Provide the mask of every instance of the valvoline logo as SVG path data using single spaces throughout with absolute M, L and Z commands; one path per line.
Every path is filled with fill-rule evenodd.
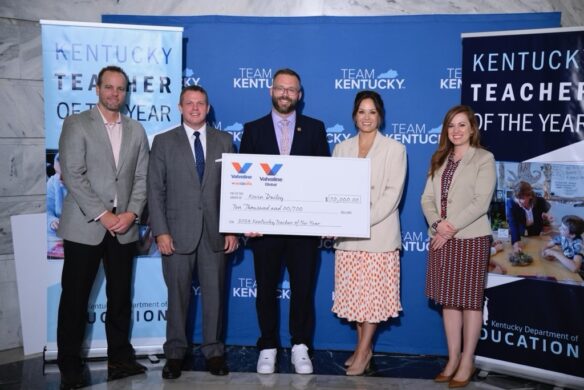
M 242 166 L 240 163 L 236 162 L 232 162 L 232 164 L 237 173 L 242 174 L 248 173 L 247 172 L 252 165 L 252 163 L 244 163 Z
M 275 176 L 281 168 L 284 165 L 282 164 L 274 164 L 274 166 L 272 167 L 268 166 L 270 165 L 266 163 L 260 163 L 260 165 L 267 176 Z

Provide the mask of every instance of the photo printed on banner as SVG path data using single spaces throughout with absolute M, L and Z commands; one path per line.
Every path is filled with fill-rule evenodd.
M 497 162 L 497 187 L 490 211 L 490 215 L 494 239 L 491 251 L 490 271 L 495 273 L 560 282 L 570 281 L 582 284 L 584 273 L 583 249 L 584 211 L 584 163 L 576 164 L 525 163 L 505 162 Z

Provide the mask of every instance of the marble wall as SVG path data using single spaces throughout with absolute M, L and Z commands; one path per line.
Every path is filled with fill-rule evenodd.
M 196 1 L 158 0 L 46 0 L 0 0 L 0 112 L 0 350 L 22 346 L 13 249 L 10 224 L 11 215 L 45 212 L 45 170 L 43 112 L 43 100 L 40 19 L 99 22 L 102 14 L 189 15 L 286 16 L 372 16 L 379 15 L 546 12 L 555 11 L 562 13 L 562 27 L 584 26 L 584 3 L 580 0 L 511 0 L 507 1 L 485 0 L 414 1 L 408 0 L 203 0 Z

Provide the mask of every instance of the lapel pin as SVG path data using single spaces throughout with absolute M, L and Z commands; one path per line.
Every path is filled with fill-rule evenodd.
M 296 130 L 297 132 L 301 132 L 301 127 L 297 127 Z

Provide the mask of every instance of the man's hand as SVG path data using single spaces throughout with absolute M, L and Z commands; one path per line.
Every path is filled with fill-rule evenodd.
M 166 256 L 173 254 L 175 249 L 174 247 L 173 240 L 170 234 L 162 234 L 156 237 L 156 243 L 162 255 L 168 255 Z
M 134 224 L 136 216 L 133 212 L 124 212 L 117 215 L 118 219 L 118 222 L 112 226 L 111 226 L 110 230 L 118 234 L 123 234 Z
M 102 215 L 99 219 L 99 221 L 109 232 L 112 236 L 115 236 L 115 232 L 112 228 L 118 224 L 119 220 L 118 216 L 117 216 L 110 211 L 106 211 L 106 213 Z
M 226 235 L 225 236 L 225 242 L 224 249 L 226 254 L 229 254 L 237 250 L 239 246 L 238 240 L 237 236 L 230 234 Z

